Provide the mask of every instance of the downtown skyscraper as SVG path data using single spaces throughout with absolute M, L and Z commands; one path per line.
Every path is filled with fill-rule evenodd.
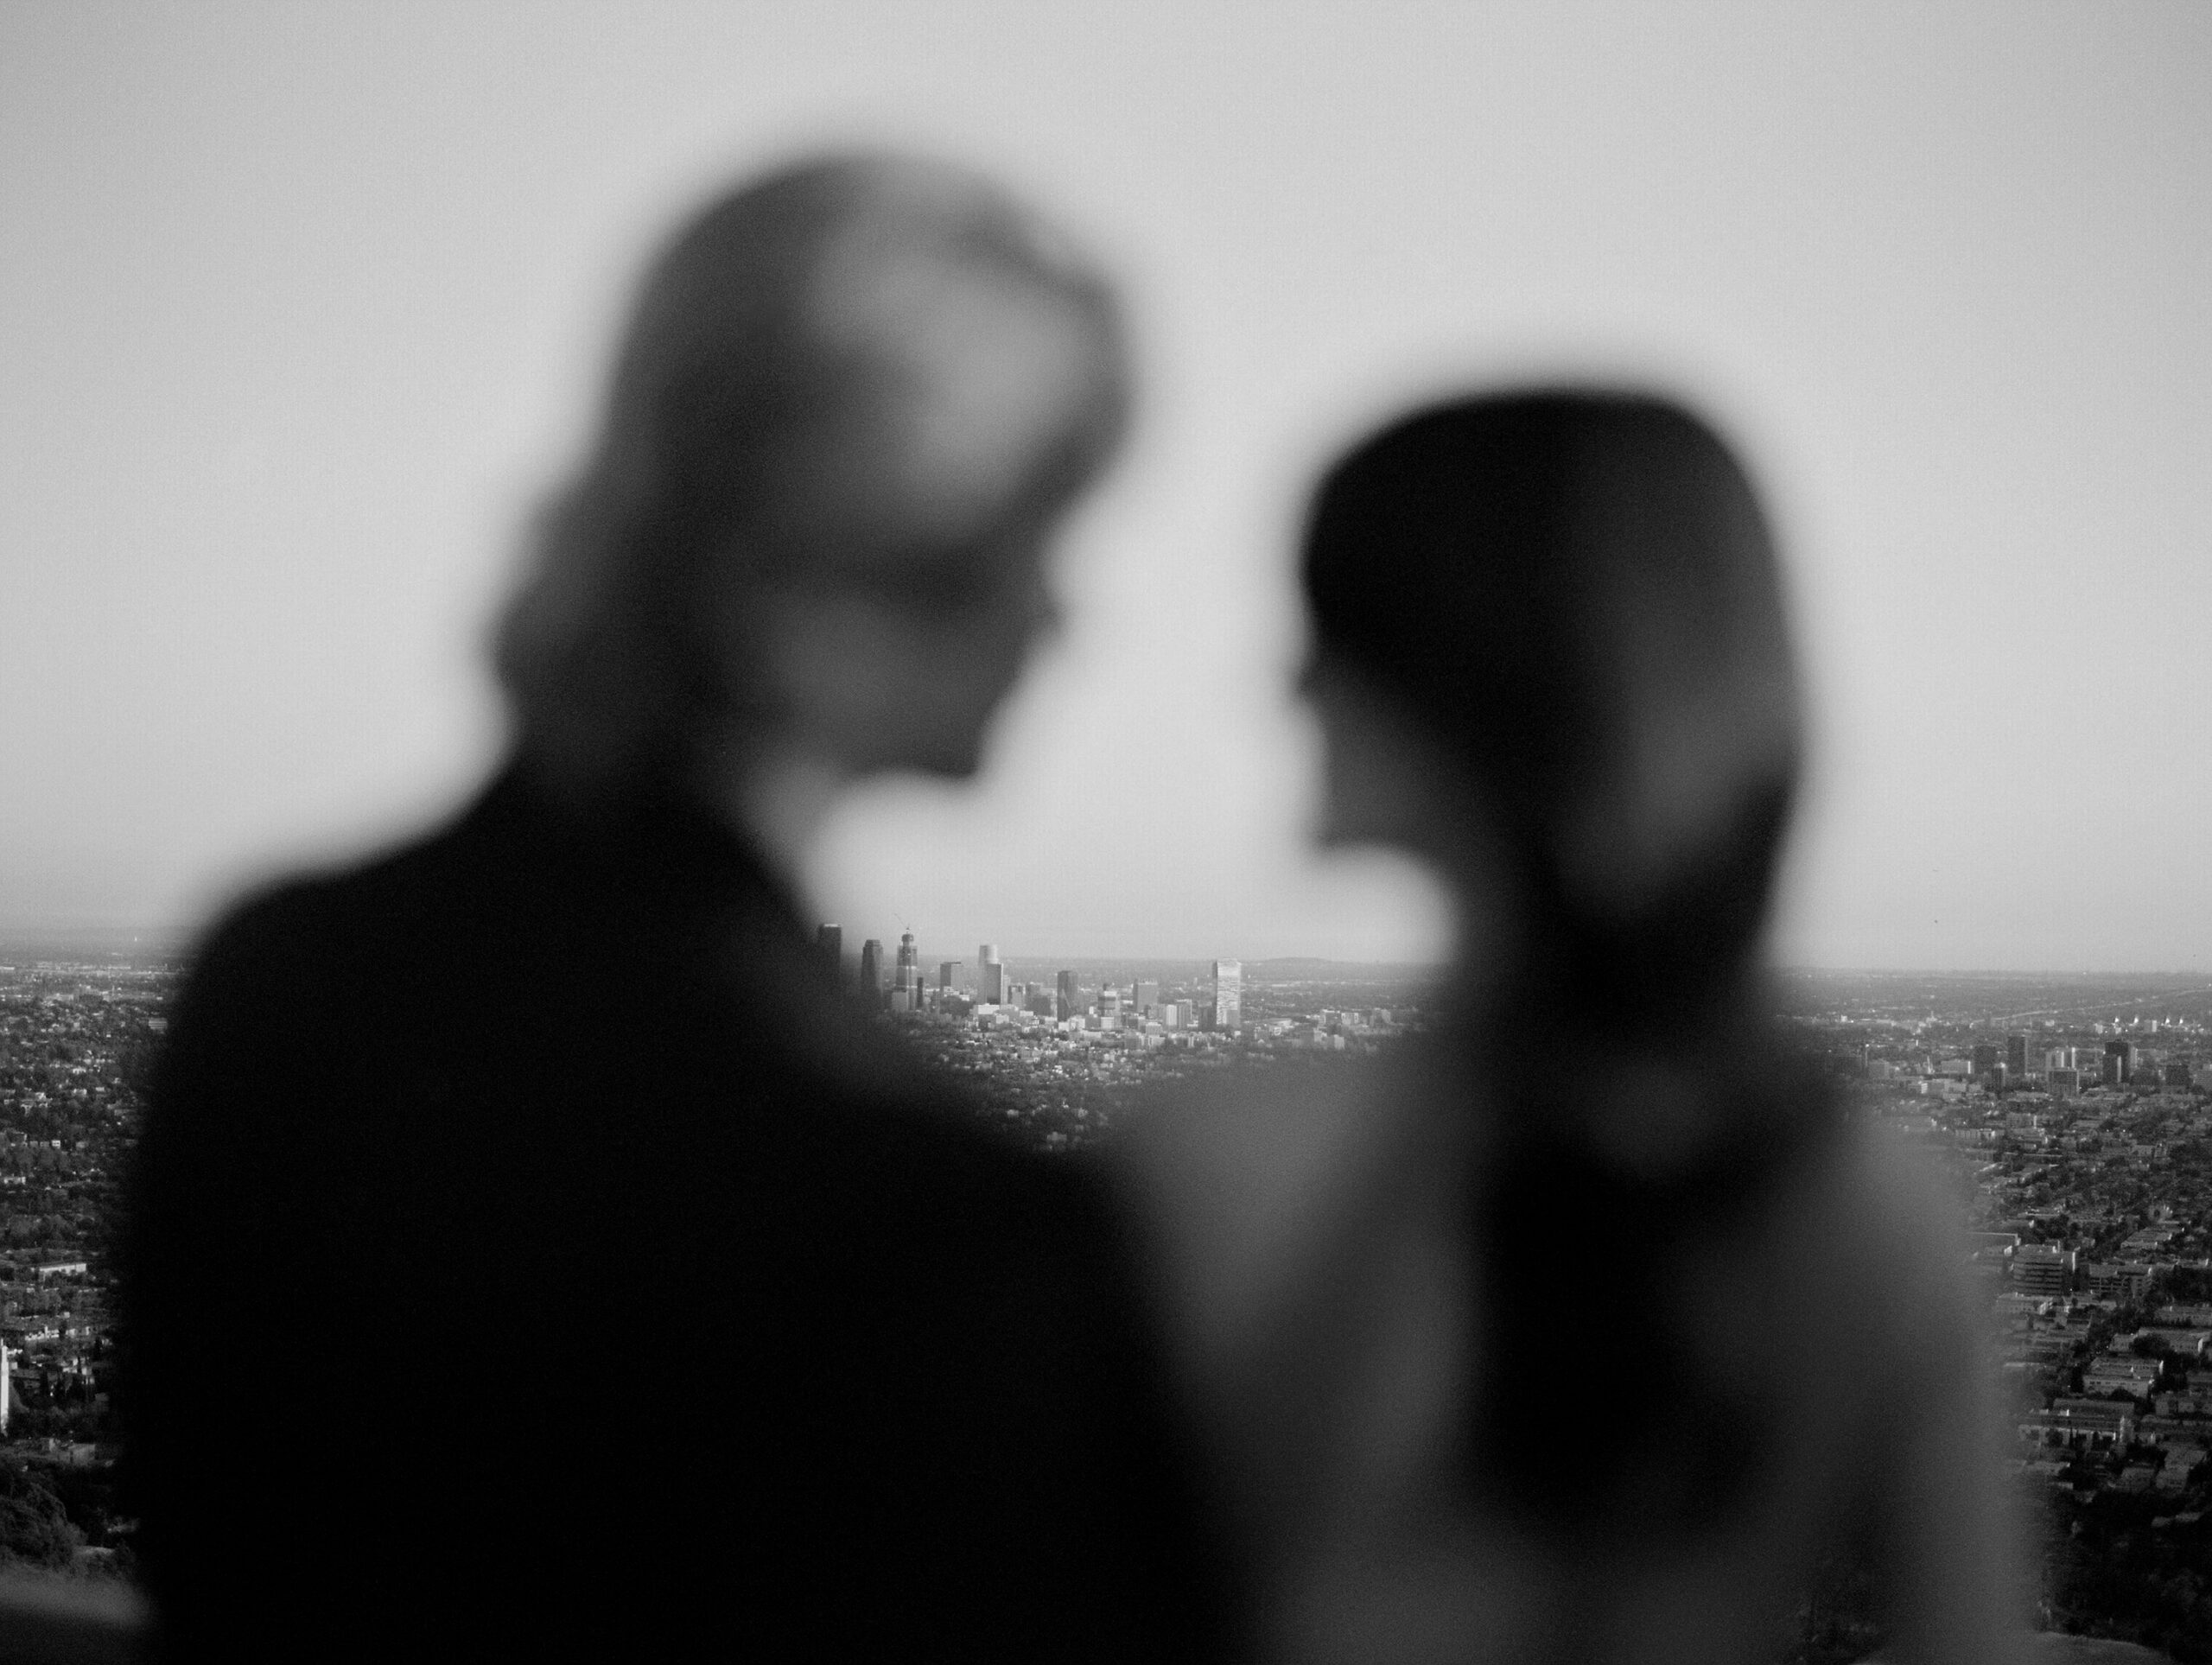
M 1212 969 L 1212 1027 L 1220 1031 L 1241 1030 L 1241 1000 L 1242 963 L 1236 960 L 1215 960 Z

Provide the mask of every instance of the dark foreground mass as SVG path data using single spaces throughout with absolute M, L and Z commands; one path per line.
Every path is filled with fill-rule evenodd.
M 0 1337 L 15 1353 L 14 1411 L 0 1454 L 24 1506 L 0 1516 L 0 1566 L 96 1579 L 132 1560 L 131 1514 L 118 1505 L 111 1471 L 122 1434 L 110 1408 L 112 1184 L 137 1128 L 141 1076 L 175 977 L 167 966 L 94 956 L 79 944 L 52 943 L 0 950 L 0 1223 L 13 1274 L 0 1290 Z M 2081 1234 L 2080 1266 L 2125 1263 L 2120 1241 L 2164 1207 L 2186 1234 L 2212 1224 L 2212 1192 L 2187 1124 L 2212 1112 L 2206 1090 L 2119 1089 L 2070 1107 L 2073 1123 L 2105 1129 L 2100 1142 L 2049 1122 L 2070 1108 L 1983 1093 L 1936 1104 L 1909 1090 L 1915 1075 L 1849 1090 L 1878 1115 L 1922 1118 L 1929 1160 L 1951 1166 L 1992 1226 L 2024 1210 L 2051 1211 L 2021 1234 L 2027 1240 Z M 2046 1525 L 2043 1622 L 2158 1643 L 2170 1658 L 2212 1660 L 2212 1513 L 2208 1484 L 2125 1492 L 2131 1452 L 2109 1442 L 2065 1452 L 2052 1477 L 2023 1473 L 2023 1490 Z M 2098 1039 L 2093 1025 L 2166 1024 L 2145 1046 L 2175 1058 L 2212 1058 L 2212 997 L 2183 994 L 2180 980 L 1891 977 L 1793 977 L 1782 1006 L 1808 1019 L 1814 1045 L 1853 1077 L 1887 1057 L 1923 1069 L 2000 1033 L 2014 1014 L 2057 1007 L 2024 1020 L 2055 1043 Z M 667 1536 L 650 1522 L 632 1529 L 604 1509 L 597 1454 L 653 1423 L 663 1399 L 658 1373 L 685 1347 L 632 1321 L 651 1276 L 633 1261 L 631 1280 L 595 1312 L 581 1300 L 547 1375 L 575 1396 L 558 1446 L 575 1490 L 569 1514 L 599 1579 L 618 1589 Z M 281 1415 L 257 1325 L 270 1310 L 254 1268 L 241 1264 L 186 1300 L 174 1337 L 205 1371 L 201 1394 L 224 1401 L 220 1438 L 197 1461 L 226 1490 Z M 1876 1641 L 1863 1571 L 1840 1557 L 1799 1620 L 1789 1658 L 1827 1663 L 1861 1657 Z M 1066 1083 L 995 1052 L 978 1056 L 979 1084 L 1003 1101 L 987 1118 L 1042 1139 Z M 455 1430 L 495 1414 L 401 1334 L 393 1344 L 398 1362 L 417 1370 L 416 1420 L 444 1412 Z M 2125 1334 L 2112 1312 L 2092 1331 L 2044 1324 L 2005 1338 L 2005 1350 L 2023 1359 L 2048 1342 L 2063 1353 L 2069 1379 L 2020 1401 L 2024 1423 L 2098 1353 L 2094 1337 Z M 203 1552 L 250 1581 L 269 1567 L 274 1529 L 238 1503 Z M 425 1519 L 448 1503 L 450 1438 L 441 1435 L 393 1478 Z M 2156 1297 L 2131 1304 L 2148 1316 L 2194 1290 L 2199 1275 L 2177 1263 L 2207 1252 L 2176 1238 Z M 314 1522 L 323 1511 L 310 1496 L 273 1518 Z M 2052 1652 L 2053 1659 L 2141 1658 L 2143 1655 Z M 238 1207 L 235 1185 L 214 1176 L 215 1195 Z M 1360 1004 L 1333 988 L 1309 1004 Z M 1281 1067 L 1257 1052 L 1227 1066 Z M 2018 1281 L 1994 1268 L 1993 1300 Z M 2015 1462 L 2051 1460 L 2023 1441 Z M 87 1272 L 38 1274 L 83 1260 Z M 2023 1113 L 2046 1125 L 2008 1128 Z M 2133 1466 L 2156 1449 L 2136 1445 Z
M 971 1106 L 926 1089 L 880 1032 L 845 1017 L 780 897 L 736 843 L 701 817 L 661 804 L 580 829 L 510 777 L 447 833 L 362 871 L 280 889 L 219 929 L 183 993 L 138 1157 L 129 1269 L 130 1452 L 146 1578 L 184 1652 L 308 1656 L 523 1654 L 583 1644 L 646 1655 L 683 1643 L 833 1657 L 1153 1658 L 1198 1649 L 1209 1623 L 1169 1440 L 1109 1219 L 1084 1170 L 1017 1150 L 983 1132 Z M 210 1315 L 251 1315 L 226 1336 Z

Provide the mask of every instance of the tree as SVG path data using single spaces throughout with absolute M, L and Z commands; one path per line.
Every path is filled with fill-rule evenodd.
M 72 1562 L 83 1535 L 72 1524 L 60 1497 L 26 1465 L 0 1462 L 0 1560 L 15 1560 L 52 1568 L 67 1567 Z

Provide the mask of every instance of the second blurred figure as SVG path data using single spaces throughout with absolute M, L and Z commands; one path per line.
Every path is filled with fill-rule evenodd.
M 1271 1661 L 1765 1665 L 1825 1555 L 1871 1554 L 1896 1658 L 1934 1665 L 1994 1665 L 2018 1640 L 2011 1543 L 1958 1255 L 1902 1166 L 1848 1128 L 1825 1089 L 1789 1062 L 1770 1020 L 1758 950 L 1798 766 L 1798 703 L 1765 521 L 1740 467 L 1704 423 L 1664 399 L 1554 389 L 1472 397 L 1415 411 L 1354 447 L 1318 491 L 1303 555 L 1316 644 L 1305 683 L 1327 740 L 1326 836 L 1398 846 L 1433 866 L 1456 899 L 1460 937 L 1427 1037 L 1374 1068 L 1274 1071 L 1156 1107 L 1129 1158 L 1244 1571 L 1254 1650 Z

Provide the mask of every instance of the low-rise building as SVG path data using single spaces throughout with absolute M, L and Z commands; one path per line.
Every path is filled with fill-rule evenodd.
M 2023 1293 L 2060 1297 L 2067 1293 L 2078 1262 L 2075 1251 L 2055 1245 L 2024 1244 L 2012 1251 L 2008 1267 L 2010 1279 Z
M 2090 1395 L 2122 1393 L 2139 1398 L 2147 1397 L 2164 1371 L 2160 1360 L 2109 1353 L 2101 1355 L 2083 1368 L 2083 1390 Z
M 2138 1300 L 2147 1293 L 2153 1275 L 2152 1267 L 2144 1262 L 2089 1263 L 2083 1270 L 2090 1291 L 2098 1296 L 2122 1301 Z
M 2126 1445 L 2133 1438 L 2135 1424 L 2134 1408 L 2126 1401 L 2061 1396 L 2048 1411 L 2033 1413 L 2021 1418 L 2018 1426 L 2020 1436 L 2040 1444 L 2062 1444 L 2096 1447 Z

